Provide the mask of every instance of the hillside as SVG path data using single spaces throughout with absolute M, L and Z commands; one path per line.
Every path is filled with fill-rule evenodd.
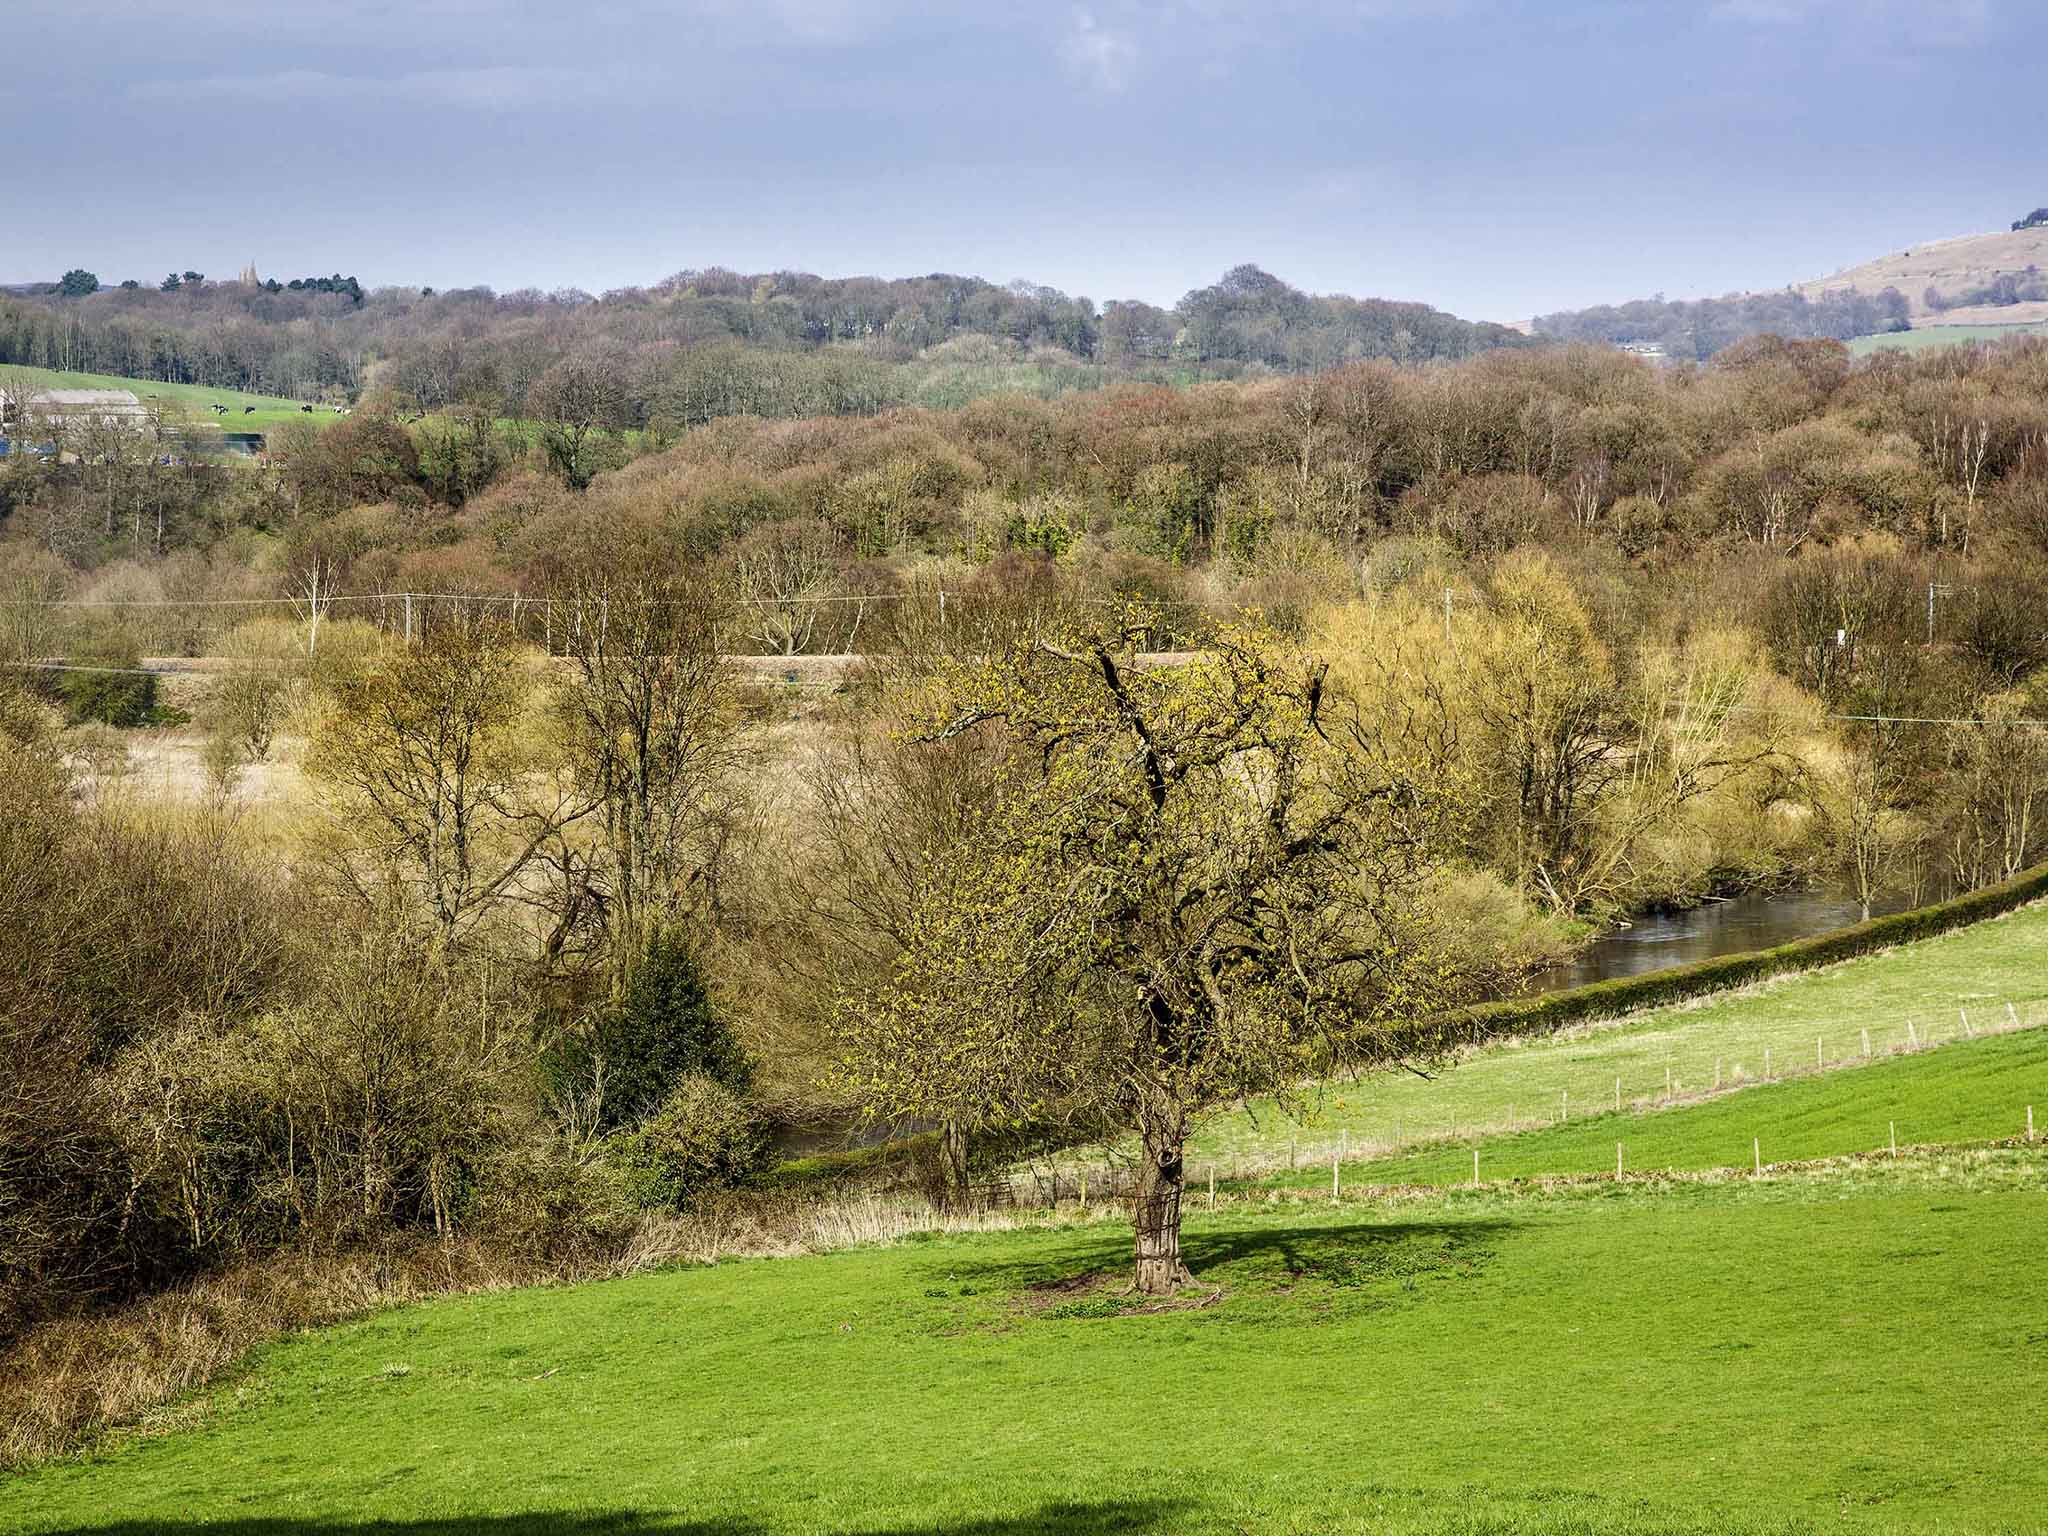
M 1979 339 L 1976 328 L 2021 326 L 2048 320 L 2048 226 L 1954 237 L 1912 247 L 1783 288 L 1688 300 L 1647 299 L 1540 315 L 1527 323 L 1532 335 L 1658 349 L 1670 359 L 1702 362 L 1746 337 L 1770 332 L 1791 339 L 1882 339 L 1939 327 L 1941 344 Z
M 299 403 L 285 398 L 197 384 L 169 383 L 147 378 L 46 369 L 0 364 L 0 392 L 17 391 L 24 395 L 43 390 L 128 390 L 147 402 L 182 412 L 197 420 L 217 420 L 225 431 L 265 431 L 291 421 L 310 419 L 321 423 L 335 419 L 333 409 L 327 406 L 307 414 Z M 211 411 L 214 406 L 225 407 L 225 415 Z
M 282 290 L 244 282 L 185 283 L 174 291 L 106 289 L 72 299 L 51 292 L 0 298 L 0 363 L 160 379 L 331 405 L 382 392 L 418 412 L 464 403 L 538 417 L 594 375 L 610 425 L 683 427 L 734 414 L 786 417 L 872 414 L 892 406 L 958 406 L 994 393 L 1061 394 L 1126 381 L 1167 384 L 1319 369 L 1374 356 L 1409 362 L 1455 360 L 1527 340 L 1500 326 L 1466 321 L 1422 303 L 1307 293 L 1248 263 L 1165 309 L 1135 298 L 1098 303 L 1041 286 L 938 273 L 901 279 L 687 269 L 653 285 L 604 293 L 418 289 Z
M 2027 229 L 1950 237 L 1907 248 L 1794 286 L 1794 290 L 1812 302 L 1850 290 L 1872 295 L 1892 286 L 1906 297 L 1915 326 L 1936 313 L 1924 300 L 1929 288 L 1951 297 L 1989 286 L 2002 276 L 2027 273 L 2032 268 L 2048 268 L 2048 224 Z M 2017 304 L 1955 306 L 1939 313 L 1939 323 L 1947 325 L 2013 324 L 2048 320 L 2048 300 Z

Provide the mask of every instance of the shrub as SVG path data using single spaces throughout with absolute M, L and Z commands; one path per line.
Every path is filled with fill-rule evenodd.
M 751 1086 L 751 1067 L 728 1023 L 713 1009 L 703 973 L 686 938 L 666 931 L 650 940 L 621 998 L 597 1014 L 582 1031 L 562 1041 L 551 1053 L 545 1069 L 557 1093 L 597 1102 L 597 1122 L 604 1131 L 629 1126 L 652 1114 L 686 1076 L 704 1076 L 742 1094 Z
M 770 1145 L 767 1124 L 750 1101 L 724 1083 L 705 1075 L 692 1073 L 680 1079 L 641 1128 L 624 1139 L 619 1146 L 620 1162 L 631 1171 L 645 1204 L 684 1207 L 705 1194 L 744 1183 L 761 1169 Z
M 62 672 L 59 687 L 71 725 L 95 722 L 128 729 L 149 724 L 156 706 L 156 677 L 139 669 L 139 658 L 131 654 L 80 658 L 79 670 Z

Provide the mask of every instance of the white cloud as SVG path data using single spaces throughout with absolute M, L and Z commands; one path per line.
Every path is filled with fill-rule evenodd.
M 1062 58 L 1070 72 L 1085 83 L 1105 92 L 1120 92 L 1130 83 L 1138 63 L 1138 47 L 1128 33 L 1102 26 L 1091 12 L 1083 10 L 1075 12 L 1073 24 L 1062 44 Z

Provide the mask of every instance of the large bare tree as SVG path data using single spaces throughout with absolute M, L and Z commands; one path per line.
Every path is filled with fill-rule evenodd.
M 1004 655 L 950 662 L 932 677 L 917 735 L 935 746 L 987 731 L 1011 747 L 1016 765 L 976 834 L 937 854 L 921 881 L 901 955 L 889 979 L 849 1000 L 837 1019 L 848 1084 L 877 1110 L 1018 1124 L 1063 1118 L 1092 1130 L 1135 1131 L 1143 1151 L 1134 1217 L 1135 1287 L 1146 1294 L 1170 1293 L 1189 1277 L 1179 1248 L 1185 1143 L 1205 1112 L 1246 1095 L 1278 1093 L 1337 1066 L 1382 1064 L 1439 1047 L 1437 966 L 1396 937 L 1397 918 L 1414 892 L 1454 796 L 1440 740 L 1420 712 L 1371 720 L 1328 688 L 1326 667 L 1261 629 L 1224 629 L 1187 665 L 1148 670 L 1134 659 L 1135 624 L 1057 642 L 1021 640 Z

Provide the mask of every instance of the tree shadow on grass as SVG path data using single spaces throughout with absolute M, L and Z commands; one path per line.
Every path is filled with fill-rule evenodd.
M 1451 1262 L 1477 1262 L 1487 1255 L 1498 1240 L 1522 1224 L 1496 1217 L 1459 1220 L 1380 1220 L 1340 1225 L 1292 1225 L 1216 1231 L 1187 1230 L 1183 1237 L 1183 1257 L 1198 1280 L 1229 1282 L 1282 1281 L 1306 1275 L 1364 1275 L 1399 1270 L 1424 1256 Z M 988 1287 L 1022 1289 L 1091 1274 L 1120 1272 L 1132 1264 L 1131 1235 L 1124 1230 L 1097 1234 L 1063 1247 L 1057 1254 L 1010 1258 L 956 1256 L 932 1266 L 928 1274 Z
M 747 1518 L 705 1519 L 633 1510 L 598 1513 L 537 1513 L 518 1515 L 363 1521 L 317 1517 L 259 1517 L 220 1521 L 125 1521 L 87 1527 L 65 1527 L 67 1536 L 765 1536 L 771 1528 Z M 848 1527 L 862 1536 L 1140 1536 L 1160 1529 L 1168 1518 L 1185 1512 L 1184 1506 L 1174 1501 L 1139 1499 L 1088 1503 L 1056 1502 L 1012 1516 L 942 1520 L 906 1525 Z

